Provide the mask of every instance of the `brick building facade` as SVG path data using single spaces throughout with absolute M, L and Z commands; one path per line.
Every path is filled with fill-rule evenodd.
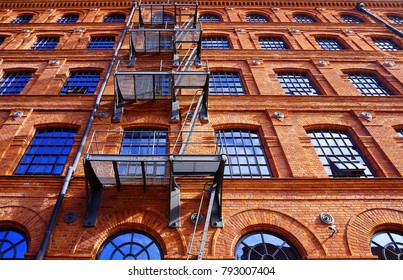
M 354 0 L 328 1 L 209 1 L 168 3 L 164 1 L 65 1 L 3 0 L 0 6 L 0 258 L 51 259 L 147 258 L 178 259 L 196 258 L 204 245 L 203 259 L 402 259 L 403 246 L 403 102 L 402 39 L 403 5 L 401 1 L 366 1 L 363 6 Z M 193 230 L 200 203 L 203 222 Z M 204 224 L 211 214 L 211 223 L 204 235 Z M 138 249 L 126 248 L 125 240 Z

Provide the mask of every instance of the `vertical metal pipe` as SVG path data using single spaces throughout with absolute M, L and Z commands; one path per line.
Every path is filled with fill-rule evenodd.
M 50 219 L 44 236 L 42 240 L 41 246 L 36 256 L 36 260 L 42 260 L 46 253 L 54 227 L 62 205 L 62 203 L 66 194 L 72 177 L 77 167 L 79 162 L 94 119 L 102 97 L 104 91 L 108 80 L 112 71 L 112 68 L 117 56 L 123 41 L 129 25 L 131 21 L 135 10 L 138 5 L 134 1 L 131 12 L 122 32 L 120 39 L 116 48 L 113 55 L 106 74 L 96 99 L 94 103 L 93 107 L 80 143 L 73 164 L 69 168 L 58 196 Z

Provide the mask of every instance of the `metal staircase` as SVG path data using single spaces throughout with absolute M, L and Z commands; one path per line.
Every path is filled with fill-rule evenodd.
M 197 258 L 202 259 L 210 222 L 212 227 L 222 227 L 222 191 L 224 168 L 226 157 L 218 154 L 214 145 L 214 151 L 207 154 L 199 154 L 188 148 L 191 144 L 197 121 L 208 121 L 208 92 L 209 76 L 208 63 L 201 60 L 201 25 L 197 20 L 197 11 L 198 3 L 190 4 L 167 3 L 163 4 L 144 4 L 140 2 L 137 6 L 139 17 L 139 23 L 133 23 L 130 31 L 130 55 L 128 61 L 119 61 L 114 71 L 115 100 L 112 121 L 119 122 L 123 115 L 124 107 L 131 102 L 162 99 L 171 100 L 171 120 L 179 121 L 181 117 L 180 113 L 179 98 L 181 89 L 194 89 L 195 93 L 183 120 L 175 142 L 169 154 L 159 155 L 151 154 L 131 155 L 115 154 L 119 149 L 119 144 L 113 145 L 106 140 L 104 145 L 96 139 L 122 139 L 121 135 L 114 136 L 112 132 L 105 136 L 97 136 L 95 132 L 88 151 L 83 159 L 87 185 L 87 208 L 84 226 L 95 226 L 105 186 L 121 188 L 138 185 L 142 185 L 145 191 L 152 185 L 167 185 L 169 190 L 169 227 L 180 227 L 180 187 L 177 182 L 177 178 L 190 177 L 206 178 L 210 183 L 209 201 L 205 223 Z M 158 64 L 145 62 L 142 55 L 151 53 L 172 53 L 172 62 L 161 60 Z M 146 170 L 150 163 L 165 167 L 165 176 L 150 175 Z M 124 163 L 140 166 L 136 174 L 123 173 L 119 168 Z M 196 227 L 191 239 L 188 257 L 192 256 L 191 252 L 196 234 Z M 200 215 L 205 190 L 203 190 L 198 215 Z M 111 147 L 115 147 L 112 153 L 107 152 Z M 159 65 L 152 69 L 149 65 Z

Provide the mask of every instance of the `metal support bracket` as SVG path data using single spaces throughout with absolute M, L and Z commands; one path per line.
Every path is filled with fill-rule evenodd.
M 169 196 L 169 218 L 168 227 L 172 228 L 176 228 L 180 227 L 180 188 L 178 184 L 177 186 L 173 172 L 173 159 L 174 158 L 170 157 L 170 171 L 171 177 L 170 175 Z
M 84 165 L 86 180 L 87 203 L 86 204 L 86 212 L 83 224 L 83 226 L 89 227 L 90 226 L 95 226 L 102 197 L 104 189 L 102 184 L 97 177 L 89 161 L 84 159 Z

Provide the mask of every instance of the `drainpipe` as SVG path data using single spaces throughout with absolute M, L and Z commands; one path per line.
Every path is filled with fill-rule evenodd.
M 388 28 L 401 37 L 403 37 L 403 31 L 400 30 L 396 28 L 384 20 L 370 12 L 369 10 L 365 8 L 365 4 L 363 2 L 359 2 L 358 4 L 357 2 L 356 8 L 357 10 L 366 14 L 375 20 L 381 23 L 382 23 Z
M 49 244 L 52 233 L 65 196 L 67 192 L 71 179 L 77 167 L 80 160 L 83 149 L 87 139 L 94 119 L 102 97 L 104 91 L 108 80 L 112 71 L 112 68 L 122 44 L 123 41 L 128 28 L 130 24 L 135 10 L 137 6 L 137 2 L 134 2 L 128 20 L 127 20 L 117 46 L 115 50 L 110 63 L 106 74 L 104 78 L 100 89 L 94 104 L 82 138 L 75 157 L 73 164 L 69 168 L 58 196 L 49 222 L 39 250 L 36 257 L 37 260 L 43 260 L 44 257 Z

